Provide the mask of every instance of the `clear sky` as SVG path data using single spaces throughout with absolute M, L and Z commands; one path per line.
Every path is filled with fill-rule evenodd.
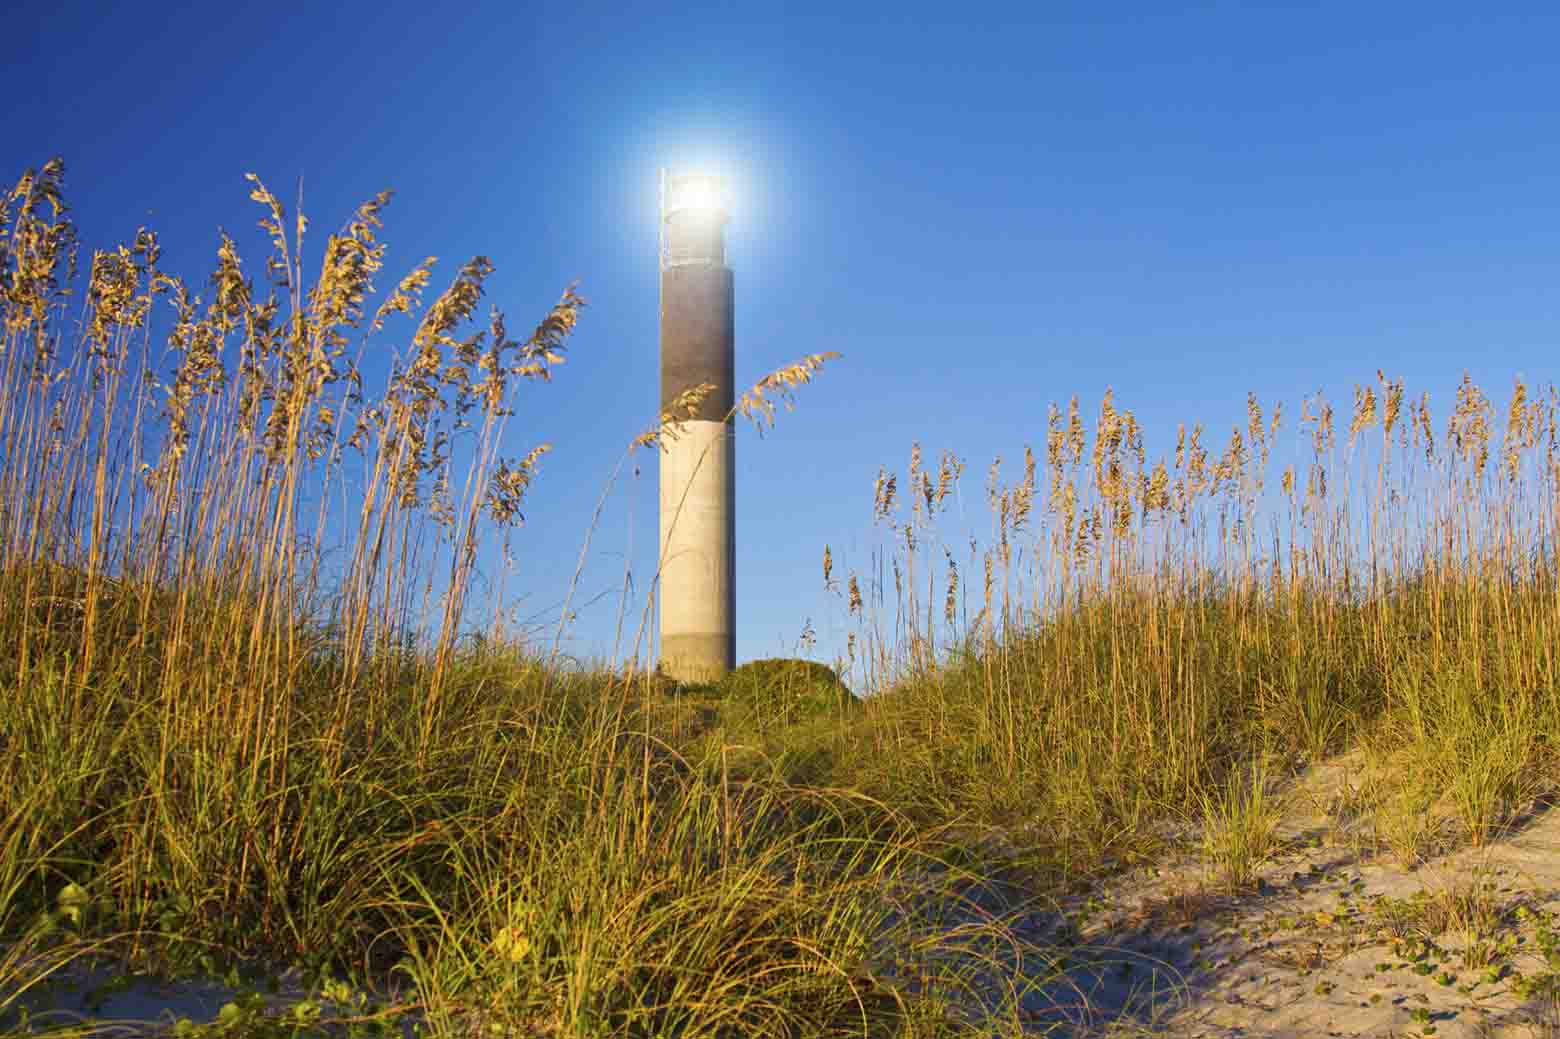
M 525 388 L 505 446 L 515 456 L 542 439 L 555 445 L 530 496 L 510 589 L 524 618 L 555 616 L 596 502 L 625 447 L 657 409 L 656 168 L 707 162 L 731 177 L 738 387 L 805 353 L 843 353 L 763 441 L 743 426 L 738 447 L 738 659 L 789 652 L 810 618 L 826 658 L 843 640 L 844 608 L 821 588 L 820 555 L 831 544 L 839 571 L 869 564 L 873 480 L 882 465 L 903 473 L 912 441 L 967 460 L 961 506 L 972 531 L 989 530 L 984 473 L 998 453 L 1014 480 L 1025 442 L 1043 456 L 1046 406 L 1078 394 L 1090 429 L 1105 387 L 1142 422 L 1150 460 L 1173 451 L 1176 422 L 1205 422 L 1214 447 L 1244 418 L 1247 391 L 1287 412 L 1272 473 L 1299 448 L 1300 398 L 1322 389 L 1341 413 L 1378 368 L 1431 395 L 1440 426 L 1464 369 L 1501 405 L 1518 373 L 1540 387 L 1556 380 L 1560 274 L 1559 10 L 1552 3 L 1187 3 L 865 4 L 526 3 L 120 4 L 22 0 L 5 17 L 4 180 L 59 153 L 67 161 L 67 189 L 87 246 L 111 246 L 147 223 L 162 234 L 165 268 L 197 284 L 212 270 L 219 226 L 229 229 L 258 279 L 268 248 L 242 175 L 253 170 L 290 205 L 301 177 L 314 257 L 357 204 L 390 187 L 383 291 L 427 254 L 440 257 L 429 299 L 476 253 L 496 263 L 486 297 L 526 331 L 574 280 L 590 303 L 554 383 Z M 654 464 L 617 485 L 588 557 L 567 649 L 586 658 L 610 653 L 625 562 L 634 572 L 635 616 L 655 560 Z

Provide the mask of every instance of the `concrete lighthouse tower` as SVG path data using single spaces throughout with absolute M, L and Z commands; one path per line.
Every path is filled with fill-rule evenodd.
M 686 682 L 715 682 L 735 665 L 734 428 L 728 416 L 733 407 L 734 331 L 733 277 L 724 257 L 724 228 L 727 218 L 719 182 L 710 175 L 661 171 L 661 302 L 660 306 L 661 410 L 666 412 L 681 393 L 706 383 L 715 387 L 667 441 L 659 459 L 660 566 L 660 668 L 673 679 Z

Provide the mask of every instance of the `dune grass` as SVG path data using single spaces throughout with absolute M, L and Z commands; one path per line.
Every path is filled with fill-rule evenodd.
M 1366 806 L 1382 843 L 1409 860 L 1448 840 L 1486 842 L 1555 777 L 1560 716 L 1556 394 L 1535 402 L 1518 380 L 1499 441 L 1488 400 L 1466 378 L 1443 436 L 1397 381 L 1361 387 L 1341 453 L 1326 401 L 1304 404 L 1313 461 L 1281 472 L 1276 509 L 1262 495 L 1281 414 L 1266 420 L 1255 399 L 1218 460 L 1182 429 L 1172 465 L 1149 466 L 1136 420 L 1105 395 L 1091 453 L 1075 397 L 1065 421 L 1053 406 L 1046 441 L 1047 495 L 1030 449 L 1018 484 L 990 472 L 991 544 L 953 542 L 943 511 L 965 468 L 953 454 L 879 478 L 872 512 L 888 538 L 866 576 L 824 555 L 823 579 L 853 626 L 840 672 L 877 691 L 856 704 L 807 667 L 757 668 L 713 688 L 679 688 L 627 659 L 583 670 L 497 626 L 476 635 L 464 620 L 478 539 L 510 536 L 547 446 L 500 458 L 517 387 L 549 379 L 585 304 L 571 287 L 522 343 L 509 338 L 501 313 L 468 334 L 491 263 L 477 256 L 424 308 L 432 261 L 416 267 L 370 312 L 385 193 L 363 206 L 327 244 L 312 288 L 297 258 L 303 221 L 253 180 L 272 248 L 262 300 L 225 235 L 205 296 L 160 271 L 155 235 L 92 256 L 80 304 L 71 309 L 76 243 L 57 161 L 23 177 L 4 202 L 0 411 L 0 1018 L 28 985 L 75 956 L 111 954 L 128 969 L 221 974 L 238 964 L 291 965 L 367 987 L 407 986 L 397 1005 L 365 1008 L 351 1026 L 367 1035 L 415 1007 L 443 1034 L 475 1020 L 519 1036 L 958 1036 L 1021 1028 L 1016 990 L 996 1022 L 977 1028 L 947 1008 L 974 975 L 919 940 L 899 892 L 1020 869 L 1041 903 L 1185 838 L 1172 823 L 1190 825 L 1231 883 L 1242 883 L 1273 845 L 1265 778 L 1352 745 L 1391 765 Z M 402 320 L 410 337 L 384 389 L 370 397 L 356 359 Z M 820 354 L 760 380 L 739 407 L 758 421 L 823 363 Z M 674 413 L 629 445 L 639 451 L 676 432 Z M 1456 824 L 1452 833 L 1414 829 L 1435 804 Z M 238 1007 L 249 1034 L 293 1034 Z M 1042 978 L 1057 950 L 1030 947 L 1025 963 Z M 165 351 L 152 345 L 156 307 L 171 311 Z

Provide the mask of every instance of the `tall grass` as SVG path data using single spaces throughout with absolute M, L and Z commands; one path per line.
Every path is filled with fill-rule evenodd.
M 513 528 L 546 443 L 513 460 L 498 455 L 518 384 L 549 379 L 584 303 L 571 287 L 524 341 L 511 340 L 500 311 L 468 335 L 492 263 L 477 256 L 424 308 L 433 260 L 415 266 L 372 311 L 368 301 L 386 249 L 376 238 L 389 194 L 377 195 L 327 240 L 316 281 L 306 290 L 299 243 L 307 222 L 251 176 L 271 248 L 264 296 L 244 274 L 237 245 L 224 234 L 205 296 L 161 270 L 155 233 L 92 255 L 76 325 L 69 320 L 78 245 L 57 160 L 26 174 L 4 198 L 0 260 L 5 276 L 0 417 L 0 907 L 0 1016 L 70 956 L 106 949 L 139 968 L 219 971 L 233 962 L 293 963 L 386 986 L 396 971 L 445 1030 L 460 1009 L 575 1034 L 856 1034 L 901 1004 L 864 971 L 882 917 L 881 875 L 936 844 L 886 804 L 752 777 L 675 710 L 670 731 L 643 672 L 574 672 L 505 635 L 465 642 L 461 623 L 479 536 Z M 736 407 L 762 424 L 832 355 L 814 355 L 760 379 Z M 410 337 L 379 395 L 370 396 L 358 361 L 399 320 Z M 678 433 L 674 412 L 629 446 L 644 449 Z M 172 308 L 164 351 L 153 348 L 155 307 Z
M 519 387 L 549 379 L 585 304 L 571 287 L 522 342 L 510 339 L 500 312 L 470 332 L 492 263 L 474 257 L 425 308 L 433 261 L 418 264 L 371 310 L 386 192 L 361 207 L 327 243 L 311 288 L 299 260 L 305 221 L 251 177 L 270 247 L 262 299 L 226 235 L 204 295 L 160 270 L 156 235 L 92 255 L 75 311 L 77 241 L 56 161 L 21 178 L 0 212 L 0 447 L 0 1019 L 31 983 L 71 957 L 105 950 L 138 967 L 217 970 L 237 960 L 342 973 L 425 1009 L 441 1033 L 470 1022 L 564 1036 L 921 1036 L 975 1034 L 932 993 L 984 984 L 919 932 L 903 892 L 1018 867 L 1040 898 L 1178 839 L 1164 821 L 1201 816 L 1232 877 L 1247 877 L 1274 840 L 1259 786 L 1294 763 L 1360 744 L 1395 776 L 1376 805 L 1382 842 L 1410 858 L 1444 837 L 1402 824 L 1439 803 L 1467 841 L 1491 840 L 1527 796 L 1553 780 L 1560 721 L 1556 394 L 1534 401 L 1519 380 L 1498 438 L 1489 401 L 1465 378 L 1444 431 L 1385 374 L 1361 389 L 1342 445 L 1326 401 L 1305 401 L 1302 427 L 1313 457 L 1267 480 L 1281 418 L 1252 400 L 1217 460 L 1183 426 L 1173 457 L 1150 466 L 1136 419 L 1106 395 L 1091 445 L 1076 403 L 1051 410 L 1043 462 L 1026 446 L 1017 484 L 989 472 L 990 540 L 953 540 L 944 513 L 966 467 L 952 450 L 877 479 L 872 515 L 889 537 L 864 570 L 824 554 L 824 582 L 853 621 L 844 661 L 880 692 L 856 708 L 793 725 L 732 701 L 738 688 L 681 689 L 639 667 L 653 592 L 628 659 L 581 672 L 500 629 L 469 640 L 464 620 L 478 540 L 512 531 L 547 444 L 501 458 Z M 831 355 L 814 355 L 759 380 L 736 409 L 763 424 Z M 384 387 L 370 396 L 359 360 L 399 326 L 405 338 Z M 676 406 L 627 448 L 650 449 L 678 432 Z M 1053 950 L 1029 946 L 1027 964 L 1044 976 Z M 1015 990 L 995 1023 L 1020 1028 Z
M 874 490 L 873 516 L 889 535 L 866 575 L 851 571 L 841 586 L 826 576 L 853 622 L 847 660 L 874 685 L 898 688 L 907 710 L 894 739 L 925 750 L 952 798 L 965 803 L 992 789 L 1027 821 L 1051 827 L 1078 866 L 1136 843 L 1148 817 L 1193 809 L 1217 778 L 1255 753 L 1315 759 L 1357 741 L 1398 760 L 1453 803 L 1471 839 L 1482 841 L 1513 804 L 1551 782 L 1560 720 L 1560 591 L 1555 562 L 1560 523 L 1559 399 L 1552 384 L 1540 401 L 1518 377 L 1498 431 L 1492 402 L 1465 375 L 1439 437 L 1426 392 L 1404 410 L 1405 386 L 1378 371 L 1375 385 L 1358 385 L 1346 437 L 1340 445 L 1332 406 L 1319 395 L 1303 402 L 1301 431 L 1311 458 L 1282 468 L 1274 495 L 1268 463 L 1281 427 L 1282 404 L 1267 417 L 1254 395 L 1217 459 L 1203 445 L 1204 428 L 1179 426 L 1173 456 L 1150 462 L 1136 418 L 1105 393 L 1091 442 L 1074 396 L 1065 417 L 1051 406 L 1043 471 L 1027 445 L 1020 482 L 1003 483 L 999 458 L 986 480 L 993 532 L 988 546 L 952 542 L 942 512 L 966 465 L 949 452 L 933 470 L 914 446 L 902 495 L 897 472 L 881 471 Z

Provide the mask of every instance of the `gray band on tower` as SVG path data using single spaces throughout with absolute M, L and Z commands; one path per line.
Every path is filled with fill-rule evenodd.
M 688 265 L 669 268 L 662 273 L 661 334 L 661 410 L 668 410 L 679 395 L 701 384 L 712 383 L 715 389 L 687 416 L 695 420 L 724 421 L 734 402 L 734 289 L 732 272 L 726 267 Z M 680 409 L 678 419 L 688 414 Z

